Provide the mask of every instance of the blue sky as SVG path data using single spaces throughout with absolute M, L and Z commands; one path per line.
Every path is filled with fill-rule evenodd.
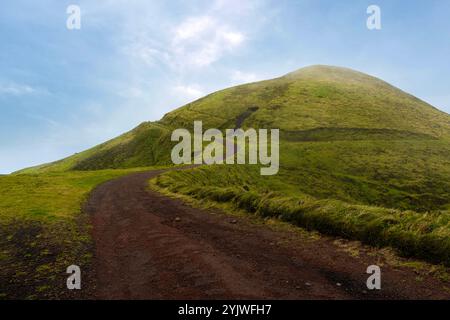
M 170 1 L 142 0 L 74 0 L 70 1 L 50 0 L 30 1 L 2 1 L 0 18 L 0 173 L 7 173 L 28 166 L 56 160 L 100 143 L 134 127 L 143 121 L 156 120 L 169 111 L 203 95 L 232 85 L 279 76 L 307 65 L 324 64 L 350 67 L 377 76 L 450 114 L 450 1 L 306 0 L 289 1 L 249 0 Z M 366 26 L 367 8 L 371 3 L 381 7 L 382 30 L 368 30 Z M 81 8 L 81 30 L 68 30 L 66 9 L 72 3 Z

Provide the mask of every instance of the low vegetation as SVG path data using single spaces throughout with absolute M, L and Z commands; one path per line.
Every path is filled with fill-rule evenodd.
M 129 170 L 106 170 L 87 172 L 79 172 L 75 171 L 34 175 L 31 174 L 0 176 L 0 299 L 67 298 L 69 293 L 65 287 L 67 278 L 66 269 L 71 264 L 79 265 L 84 270 L 88 269 L 92 252 L 88 217 L 82 214 L 81 209 L 82 204 L 91 190 L 100 183 L 141 169 Z
M 380 207 L 356 204 L 352 204 L 334 199 L 318 199 L 309 195 L 293 191 L 293 186 L 281 178 L 275 178 L 271 181 L 267 181 L 266 177 L 260 177 L 255 167 L 223 166 L 209 166 L 185 171 L 176 171 L 168 172 L 155 178 L 152 183 L 171 192 L 183 194 L 198 199 L 222 203 L 228 203 L 235 207 L 263 217 L 276 218 L 310 230 L 317 230 L 323 233 L 361 241 L 376 246 L 389 246 L 395 248 L 403 255 L 424 259 L 436 263 L 442 263 L 450 267 L 450 211 L 439 210 L 423 213 L 407 210 L 391 209 Z M 291 190 L 285 192 L 275 190 Z

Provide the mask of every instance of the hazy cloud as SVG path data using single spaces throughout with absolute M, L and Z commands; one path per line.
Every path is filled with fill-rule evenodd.
M 199 16 L 197 17 L 189 17 L 178 25 L 174 30 L 174 36 L 171 42 L 171 55 L 175 58 L 173 63 L 188 66 L 201 67 L 209 65 L 217 61 L 226 54 L 231 53 L 239 47 L 245 41 L 245 35 L 235 29 L 231 26 L 211 16 Z
M 199 98 L 205 95 L 204 91 L 198 86 L 196 85 L 190 85 L 192 86 L 186 85 L 179 85 L 175 87 L 174 88 L 174 92 L 183 99 L 191 100 Z
M 148 35 L 137 34 L 132 41 L 124 46 L 124 52 L 134 59 L 138 59 L 148 66 L 154 66 L 157 64 L 164 64 L 174 69 L 195 68 L 208 66 L 219 60 L 226 55 L 235 52 L 244 42 L 246 38 L 243 32 L 237 30 L 237 28 L 213 16 L 207 15 L 202 16 L 188 17 L 177 24 L 169 33 L 165 39 L 156 40 Z
M 0 95 L 8 95 L 19 96 L 32 94 L 40 92 L 39 91 L 39 90 L 35 88 L 28 85 L 20 84 L 10 82 L 8 83 L 0 83 Z
M 235 85 L 253 82 L 255 82 L 263 79 L 263 78 L 256 75 L 257 74 L 244 72 L 237 70 L 233 70 L 235 71 L 232 71 L 230 79 L 232 84 Z

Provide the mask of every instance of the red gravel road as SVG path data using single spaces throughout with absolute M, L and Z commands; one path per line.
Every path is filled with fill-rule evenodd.
M 380 263 L 381 255 L 364 251 L 356 257 L 345 251 L 332 238 L 324 237 L 314 240 L 309 236 L 283 228 L 275 228 L 256 223 L 250 218 L 238 218 L 213 210 L 204 210 L 195 208 L 147 189 L 148 180 L 163 171 L 134 174 L 105 183 L 93 191 L 86 207 L 93 224 L 93 238 L 95 243 L 93 293 L 91 298 L 98 299 L 310 299 L 426 299 L 433 298 L 450 299 L 450 293 L 443 288 L 450 285 L 425 274 L 419 276 L 412 268 L 391 266 L 387 264 L 382 265 L 382 290 L 371 291 L 366 288 L 367 266 Z

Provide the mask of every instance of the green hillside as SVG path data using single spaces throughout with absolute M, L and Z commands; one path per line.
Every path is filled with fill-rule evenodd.
M 288 74 L 280 78 L 243 85 L 216 92 L 166 114 L 160 121 L 143 123 L 128 133 L 88 150 L 56 162 L 22 170 L 17 174 L 33 174 L 78 170 L 120 169 L 156 165 L 171 165 L 170 154 L 173 144 L 170 140 L 172 130 L 178 128 L 192 129 L 194 120 L 203 120 L 203 128 L 280 128 L 280 170 L 276 176 L 260 176 L 257 166 L 228 165 L 224 166 L 216 165 L 185 171 L 169 172 L 159 177 L 153 184 L 160 188 L 213 202 L 225 202 L 235 207 L 266 216 L 275 216 L 301 226 L 368 242 L 372 244 L 394 246 L 403 253 L 450 264 L 450 240 L 450 115 L 376 78 L 349 69 L 326 66 L 311 66 Z
M 64 159 L 50 163 L 17 171 L 15 174 L 23 174 L 57 172 L 75 170 L 121 169 L 147 166 L 151 164 L 167 164 L 170 160 L 170 152 L 160 147 L 170 142 L 170 133 L 168 128 L 157 123 L 148 122 L 144 122 L 134 129 L 118 137 L 97 146 Z
M 244 121 L 244 125 L 256 128 L 279 128 L 290 133 L 291 138 L 297 134 L 301 137 L 315 129 L 324 128 L 346 130 L 353 134 L 356 129 L 376 129 L 373 133 L 369 130 L 363 130 L 362 134 L 398 133 L 399 135 L 418 134 L 417 138 L 450 138 L 450 125 L 449 116 L 420 100 L 376 78 L 344 68 L 320 66 L 305 68 L 276 79 L 243 85 L 217 92 L 203 98 L 167 114 L 161 121 L 164 125 L 183 127 L 191 126 L 194 120 L 202 119 L 206 127 L 229 128 L 234 126 L 236 119 L 250 109 L 256 110 Z
M 414 97 L 376 78 L 349 69 L 326 66 L 311 66 L 288 74 L 279 78 L 234 87 L 211 94 L 165 115 L 160 121 L 143 123 L 133 130 L 117 138 L 86 151 L 56 162 L 24 170 L 19 173 L 77 170 L 92 170 L 170 164 L 170 151 L 173 144 L 170 140 L 171 131 L 176 128 L 192 128 L 194 120 L 202 120 L 204 128 L 216 127 L 221 129 L 238 127 L 269 128 L 279 128 L 281 132 L 281 170 L 279 176 L 288 181 L 290 189 L 320 198 L 334 198 L 354 203 L 359 203 L 422 211 L 448 208 L 450 184 L 450 116 Z

